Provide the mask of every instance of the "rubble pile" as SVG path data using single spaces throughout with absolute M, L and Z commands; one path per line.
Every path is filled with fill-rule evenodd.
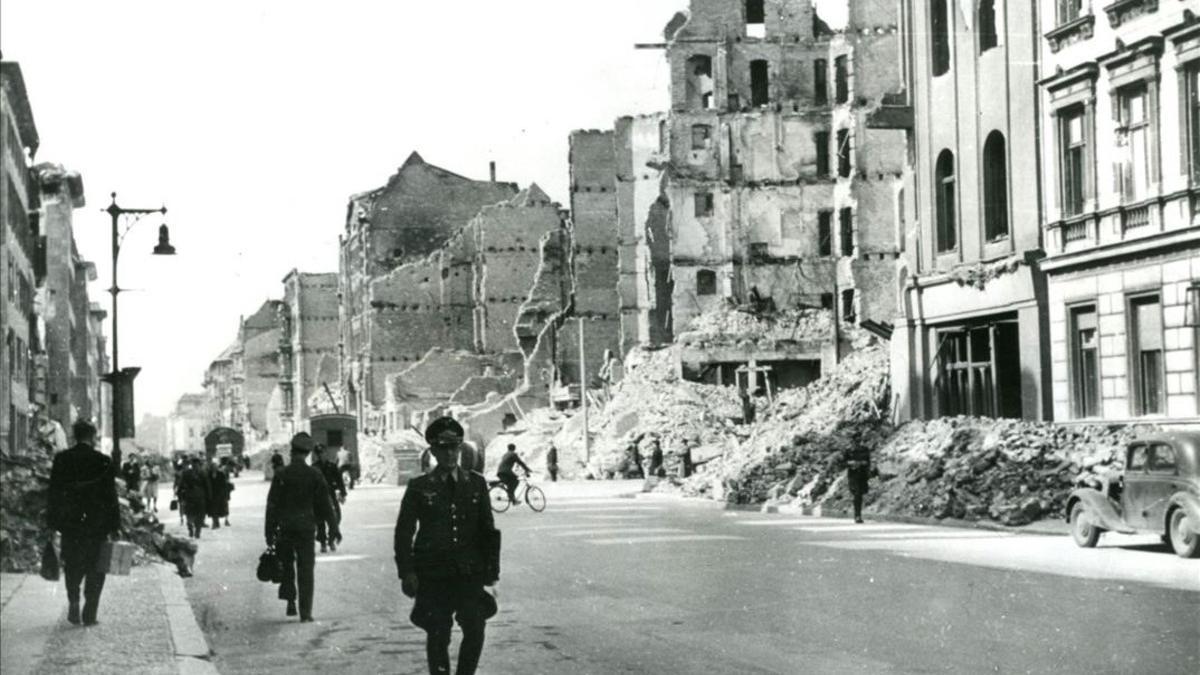
M 765 409 L 758 420 L 732 450 L 706 465 L 683 485 L 684 494 L 703 495 L 733 503 L 752 503 L 817 499 L 829 487 L 831 476 L 841 467 L 842 453 L 852 447 L 876 448 L 887 438 L 890 392 L 888 351 L 881 346 L 871 346 L 848 355 L 834 370 L 803 388 L 784 390 Z
M 729 305 L 723 308 L 706 312 L 696 317 L 688 326 L 688 330 L 677 336 L 676 343 L 681 345 L 759 343 L 767 344 L 779 341 L 800 341 L 809 340 L 826 341 L 832 338 L 832 319 L 830 311 L 822 309 L 790 309 L 762 312 L 736 306 Z
M 426 443 L 420 435 L 411 429 L 404 429 L 391 434 L 386 441 L 375 435 L 358 434 L 358 453 L 360 465 L 360 482 L 369 483 L 381 483 L 396 485 L 398 481 L 400 468 L 396 458 L 397 451 L 412 451 L 420 454 L 426 447 Z
M 865 502 L 871 510 L 880 513 L 972 520 L 990 520 L 1009 525 L 1022 525 L 1041 518 L 1064 518 L 1065 499 L 1076 483 L 1094 480 L 1105 472 L 1120 468 L 1121 448 L 1134 435 L 1151 429 L 1147 426 L 1114 427 L 1098 425 L 1064 426 L 1019 420 L 957 417 L 907 423 L 873 454 L 873 462 L 879 476 L 872 478 Z M 824 503 L 835 508 L 845 508 L 850 496 L 843 490 L 832 491 Z
M 494 474 L 509 442 L 517 445 L 522 458 L 534 472 L 545 475 L 546 453 L 553 442 L 559 449 L 559 476 L 563 479 L 581 478 L 584 465 L 583 456 L 568 455 L 563 448 L 569 444 L 565 440 L 561 445 L 556 437 L 563 429 L 566 422 L 571 419 L 579 420 L 573 427 L 577 443 L 568 447 L 573 450 L 577 444 L 582 452 L 580 437 L 581 416 L 574 417 L 553 408 L 536 408 L 529 411 L 515 424 L 493 438 L 484 448 L 484 473 L 489 476 Z
M 21 456 L 0 455 L 0 484 L 4 485 L 0 493 L 0 571 L 7 572 L 37 571 L 40 562 L 41 546 L 45 541 L 45 517 L 51 462 L 49 450 Z

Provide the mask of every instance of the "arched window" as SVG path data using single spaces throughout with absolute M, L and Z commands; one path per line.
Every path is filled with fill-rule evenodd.
M 697 271 L 696 276 L 696 286 L 698 295 L 712 295 L 716 294 L 716 273 L 712 270 L 702 269 Z
M 933 0 L 931 6 L 931 51 L 932 71 L 934 76 L 939 76 L 948 72 L 950 65 L 950 46 L 948 0 Z
M 985 225 L 985 236 L 988 241 L 994 241 L 1006 237 L 1009 232 L 1009 222 L 1006 144 L 1003 134 L 998 131 L 992 131 L 985 141 L 983 156 L 984 217 Z
M 977 23 L 978 31 L 979 52 L 982 53 L 998 45 L 998 38 L 996 26 L 995 0 L 979 0 L 978 7 L 978 19 Z
M 956 198 L 954 164 L 953 154 L 948 150 L 943 150 L 939 155 L 936 162 L 934 184 L 936 192 L 936 199 L 937 251 L 941 252 L 953 250 L 956 246 L 956 233 L 957 229 L 956 214 Z

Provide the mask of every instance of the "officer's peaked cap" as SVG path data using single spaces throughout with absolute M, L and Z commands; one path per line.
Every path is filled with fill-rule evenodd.
M 455 419 L 448 417 L 441 417 L 432 421 L 425 430 L 425 438 L 428 443 L 434 444 L 436 439 L 442 436 L 448 432 L 456 435 L 460 440 L 464 435 L 464 431 L 461 425 Z

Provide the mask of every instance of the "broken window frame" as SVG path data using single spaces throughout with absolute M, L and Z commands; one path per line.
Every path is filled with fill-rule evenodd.
M 832 229 L 833 211 L 827 209 L 818 211 L 818 254 L 823 257 L 829 257 L 833 255 L 832 246 Z
M 857 289 L 850 288 L 841 290 L 841 315 L 840 320 L 844 323 L 855 324 L 857 317 L 856 309 L 857 293 Z
M 1072 416 L 1076 419 L 1099 417 L 1101 408 L 1100 387 L 1100 357 L 1097 307 L 1093 302 L 1074 306 L 1068 308 L 1069 322 L 1070 375 Z
M 692 109 L 712 110 L 716 108 L 715 95 L 715 80 L 713 76 L 713 58 L 706 54 L 691 54 L 685 62 L 685 74 L 687 101 L 687 108 Z
M 936 329 L 935 334 L 938 340 L 938 349 L 935 355 L 938 377 L 934 384 L 938 402 L 937 411 L 939 416 L 966 415 L 988 417 L 1000 417 L 1001 407 L 996 346 L 999 325 L 1003 323 L 1016 323 L 1014 319 L 963 325 Z
M 715 270 L 703 269 L 696 270 L 696 294 L 700 296 L 717 295 L 717 278 Z
M 1087 129 L 1087 116 L 1085 107 L 1081 104 L 1067 107 L 1057 113 L 1060 140 L 1059 165 L 1061 212 L 1064 217 L 1082 214 L 1085 210 L 1087 197 L 1087 178 L 1089 174 L 1090 152 Z
M 853 225 L 853 213 L 851 207 L 842 207 L 839 211 L 839 243 L 840 255 L 846 257 L 852 257 L 854 254 L 855 245 Z
M 1057 25 L 1061 26 L 1081 17 L 1084 10 L 1084 0 L 1057 0 Z
M 835 75 L 835 103 L 840 105 L 849 102 L 848 65 L 848 55 L 839 55 L 834 59 Z
M 691 150 L 708 150 L 711 146 L 712 129 L 710 125 L 704 124 L 693 124 L 691 128 Z
M 694 217 L 698 218 L 709 217 L 713 216 L 715 202 L 713 193 L 709 192 L 697 192 L 693 194 L 694 200 Z
M 850 130 L 846 128 L 837 129 L 838 161 L 838 176 L 844 178 L 850 178 L 852 169 L 851 160 L 851 142 Z

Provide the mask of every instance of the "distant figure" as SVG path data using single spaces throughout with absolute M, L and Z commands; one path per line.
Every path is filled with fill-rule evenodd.
M 627 458 L 630 465 L 625 478 L 640 478 L 644 479 L 646 475 L 642 457 L 638 446 L 638 442 L 634 439 L 627 448 Z
M 228 519 L 230 494 L 233 490 L 233 486 L 225 470 L 215 462 L 209 462 L 207 473 L 210 490 L 210 498 L 208 503 L 207 514 L 212 520 L 214 530 L 221 528 L 221 519 L 224 518 L 226 526 L 230 524 Z
M 157 496 L 159 489 L 159 475 L 157 467 L 150 463 L 146 463 L 142 468 L 142 493 L 147 509 L 153 513 L 157 511 Z
M 505 486 L 510 502 L 516 504 L 515 489 L 520 482 L 514 470 L 519 465 L 527 476 L 530 472 L 529 467 L 522 461 L 517 452 L 515 444 L 509 443 L 507 449 L 500 462 L 497 469 L 497 477 Z
M 68 621 L 73 624 L 93 625 L 97 623 L 98 605 L 107 574 L 96 571 L 102 545 L 108 537 L 117 535 L 120 525 L 119 507 L 115 481 L 115 471 L 111 459 L 95 449 L 96 427 L 84 420 L 79 420 L 72 427 L 76 445 L 54 456 L 50 478 L 47 512 L 49 527 L 61 533 L 61 551 L 68 604 Z M 87 580 L 83 588 L 84 604 L 80 609 L 80 586 Z
M 274 452 L 270 458 L 268 466 L 264 472 L 264 480 L 269 480 L 273 479 L 274 475 L 286 465 L 285 460 L 278 452 Z
M 346 485 L 348 489 L 354 489 L 355 485 L 352 453 L 345 447 L 343 446 L 338 448 L 336 455 L 336 460 L 339 472 L 342 474 L 343 481 Z
M 324 521 L 317 520 L 317 540 L 320 544 L 320 552 L 336 551 L 341 537 L 335 538 L 334 534 L 339 534 L 341 515 L 340 504 L 345 502 L 347 491 L 341 474 L 333 457 L 333 451 L 319 443 L 315 445 L 314 461 L 313 465 L 320 472 L 329 490 L 329 494 L 334 514 L 334 523 L 339 527 L 327 528 Z
M 685 439 L 683 442 L 683 447 L 680 458 L 680 477 L 686 479 L 692 474 L 694 467 L 692 452 L 692 446 L 690 441 Z
M 287 601 L 286 616 L 297 615 L 297 599 L 301 623 L 313 621 L 312 612 L 315 558 L 314 542 L 318 522 L 323 522 L 332 536 L 340 540 L 329 489 L 319 471 L 304 461 L 315 445 L 308 433 L 301 432 L 292 437 L 290 463 L 274 475 L 267 499 L 264 530 L 266 545 L 275 547 L 284 568 L 284 577 L 278 592 L 279 599 Z
M 657 478 L 665 477 L 664 460 L 663 452 L 658 438 L 652 441 L 652 448 L 649 468 L 647 474 Z
M 857 446 L 847 452 L 846 456 L 847 472 L 847 486 L 852 496 L 855 523 L 863 523 L 862 514 L 863 497 L 868 492 L 869 468 L 870 453 L 865 447 Z
M 555 445 L 552 442 L 546 456 L 546 463 L 547 471 L 550 477 L 551 482 L 556 482 L 558 473 L 558 451 Z
M 202 529 L 205 525 L 211 493 L 210 482 L 201 457 L 193 457 L 189 466 L 182 474 L 179 481 L 179 509 L 186 517 L 187 524 L 190 537 L 196 539 L 200 538 Z
M 743 389 L 740 394 L 743 416 L 743 424 L 752 424 L 755 419 L 756 409 L 752 398 L 747 390 Z
M 131 455 L 122 468 L 122 473 L 127 490 L 134 492 L 139 492 L 141 468 L 136 455 Z

